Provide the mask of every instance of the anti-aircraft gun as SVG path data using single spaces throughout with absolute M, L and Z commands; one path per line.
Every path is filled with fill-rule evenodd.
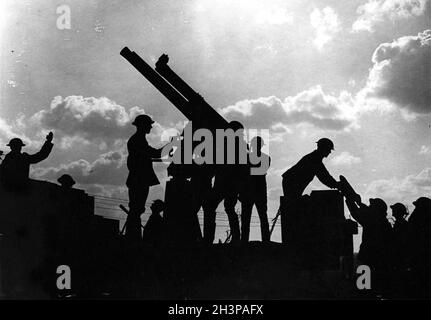
M 126 47 L 121 50 L 120 54 L 129 62 L 158 90 L 190 121 L 188 125 L 192 125 L 192 133 L 198 129 L 204 128 L 214 133 L 218 129 L 227 129 L 229 124 L 222 116 L 168 66 L 169 59 L 167 55 L 163 54 L 156 63 L 154 69 L 150 66 L 136 53 Z M 177 163 L 171 162 L 168 167 L 168 175 L 172 179 L 166 183 L 165 200 L 166 205 L 164 214 L 168 226 L 170 238 L 178 242 L 194 242 L 200 235 L 199 222 L 195 212 L 201 204 L 194 203 L 195 192 L 199 187 L 199 183 L 192 182 L 202 178 L 211 180 L 213 175 L 216 161 L 216 146 L 214 146 L 212 165 L 196 165 L 181 161 Z M 180 152 L 182 161 L 187 157 L 197 156 L 185 153 L 194 151 L 185 150 L 184 138 L 175 152 Z M 176 155 L 171 155 L 173 159 Z

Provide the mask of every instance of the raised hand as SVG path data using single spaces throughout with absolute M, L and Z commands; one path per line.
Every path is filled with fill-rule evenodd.
M 52 142 L 53 138 L 53 133 L 51 132 L 50 131 L 46 137 L 46 139 L 48 142 Z

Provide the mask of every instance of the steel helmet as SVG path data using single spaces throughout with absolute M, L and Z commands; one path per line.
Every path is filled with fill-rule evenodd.
M 21 139 L 19 138 L 15 138 L 11 139 L 9 143 L 6 145 L 11 147 L 18 146 L 25 146 L 25 145 Z
M 379 211 L 386 212 L 387 210 L 387 204 L 380 198 L 371 198 L 370 201 L 370 205 L 372 205 L 379 209 Z
M 229 122 L 228 127 L 229 128 L 235 131 L 242 129 L 244 129 L 244 126 L 238 121 L 234 121 L 236 120 Z
M 158 210 L 163 211 L 165 206 L 165 205 L 163 201 L 159 199 L 155 199 L 151 205 L 151 208 L 155 208 L 153 209 Z
M 64 174 L 56 180 L 63 186 L 68 187 L 72 187 L 75 183 L 74 179 L 68 174 Z
M 151 117 L 145 114 L 141 115 L 138 115 L 132 123 L 132 125 L 139 126 L 144 125 L 153 124 L 154 122 Z
M 415 207 L 422 206 L 426 208 L 431 208 L 431 199 L 427 197 L 421 197 L 419 198 L 413 202 L 413 205 L 415 205 Z
M 330 150 L 334 150 L 334 144 L 330 139 L 326 138 L 321 138 L 316 142 L 319 148 L 321 147 L 326 148 Z
M 251 141 L 251 145 L 256 145 L 257 147 L 257 145 L 261 146 L 261 147 L 265 145 L 264 139 L 263 138 L 259 136 L 254 136 L 256 137 L 253 137 Z

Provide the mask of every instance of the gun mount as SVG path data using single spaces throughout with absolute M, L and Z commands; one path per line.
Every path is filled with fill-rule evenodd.
M 209 105 L 201 95 L 195 91 L 168 66 L 169 58 L 166 54 L 161 55 L 156 64 L 155 70 L 149 65 L 136 53 L 126 47 L 121 50 L 120 54 L 130 63 L 192 123 L 193 125 L 192 132 L 200 128 L 204 128 L 214 132 L 217 129 L 226 129 L 228 126 L 228 121 L 223 118 L 211 105 Z M 180 165 L 171 163 L 168 168 L 168 175 L 174 177 L 190 177 L 192 173 L 199 169 L 194 165 L 182 164 Z M 182 141 L 180 146 L 181 154 L 181 159 L 184 159 L 184 144 Z M 213 163 L 215 163 L 217 149 L 214 147 L 213 156 Z M 194 146 L 200 142 L 193 141 Z
M 201 205 L 195 198 L 195 194 L 200 191 L 200 180 L 205 179 L 210 182 L 215 173 L 217 149 L 214 145 L 213 156 L 213 164 L 207 165 L 185 164 L 181 161 L 181 164 L 170 163 L 167 174 L 173 178 L 166 183 L 165 196 L 166 207 L 164 212 L 166 219 L 167 228 L 173 243 L 192 243 L 201 237 L 197 211 Z M 154 69 L 150 66 L 136 53 L 126 47 L 121 50 L 120 54 L 130 63 L 192 123 L 192 132 L 203 127 L 213 132 L 218 129 L 227 129 L 229 124 L 215 109 L 206 102 L 204 98 L 195 91 L 168 66 L 169 58 L 165 53 L 158 60 Z M 180 140 L 181 159 L 184 159 L 185 144 L 184 140 Z

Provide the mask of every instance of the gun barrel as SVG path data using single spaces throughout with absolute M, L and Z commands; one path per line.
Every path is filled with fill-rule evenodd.
M 228 122 L 211 106 L 178 75 L 166 64 L 169 60 L 167 55 L 163 54 L 156 63 L 156 67 L 155 70 L 162 76 L 179 92 L 191 103 L 192 112 L 195 116 L 194 121 L 199 123 L 204 126 L 210 126 L 213 128 L 224 128 L 227 126 Z
M 121 57 L 122 56 L 131 64 L 155 87 L 184 115 L 187 119 L 192 120 L 193 117 L 192 110 L 190 110 L 188 101 L 173 87 L 161 76 L 142 59 L 139 55 L 132 51 L 128 47 L 124 47 L 120 52 Z

